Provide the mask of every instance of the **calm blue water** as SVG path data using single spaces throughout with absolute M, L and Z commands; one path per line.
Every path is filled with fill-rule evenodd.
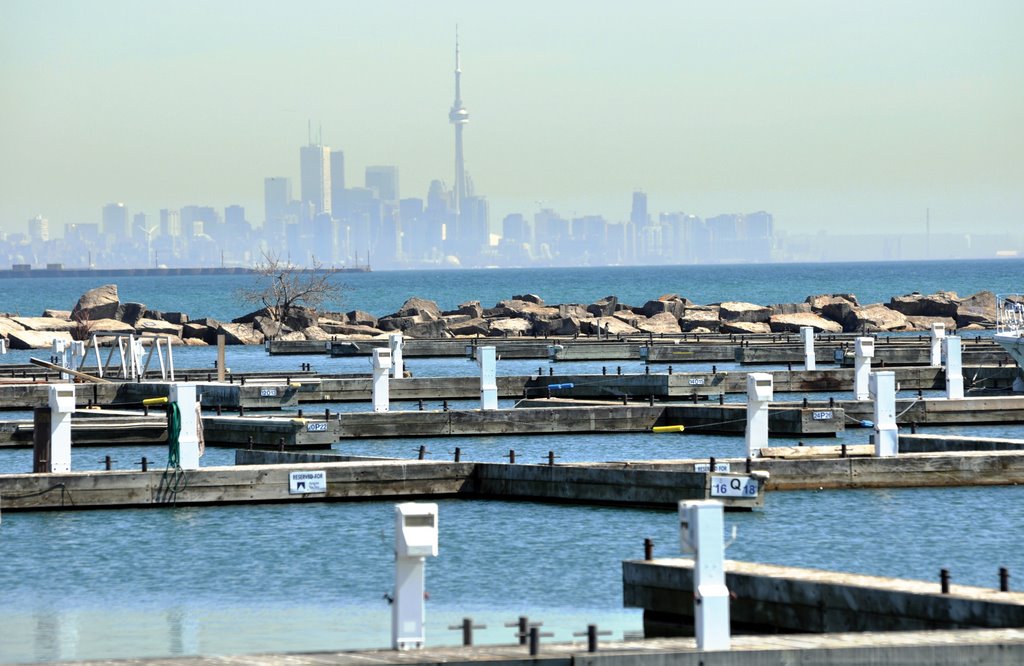
M 986 261 L 948 261 L 938 262 L 622 267 L 548 268 L 441 271 L 392 271 L 338 275 L 338 282 L 345 286 L 343 301 L 327 305 L 327 309 L 346 311 L 357 308 L 379 316 L 396 311 L 407 298 L 414 296 L 435 300 L 445 310 L 471 299 L 488 306 L 517 294 L 535 293 L 549 303 L 591 303 L 607 295 L 617 295 L 622 303 L 640 305 L 665 293 L 676 293 L 698 303 L 738 300 L 767 304 L 801 301 L 812 294 L 853 292 L 864 304 L 915 291 L 926 293 L 948 289 L 966 295 L 987 289 L 999 293 L 1020 291 L 1024 266 L 1022 258 Z M 116 281 L 121 301 L 141 302 L 156 310 L 185 312 L 195 318 L 209 316 L 227 320 L 255 309 L 238 299 L 237 289 L 253 284 L 247 276 L 182 276 L 161 278 L 21 278 L 0 280 L 0 310 L 35 316 L 47 308 L 71 310 L 81 293 L 97 286 Z
M 367 503 L 6 514 L 0 524 L 0 662 L 379 647 L 389 644 L 390 612 L 382 597 L 392 587 L 392 504 Z M 516 503 L 441 501 L 441 556 L 428 562 L 428 643 L 457 644 L 461 634 L 446 629 L 466 615 L 488 625 L 477 642 L 511 642 L 511 630 L 500 625 L 523 613 L 540 620 L 563 642 L 592 622 L 614 630 L 616 638 L 641 629 L 640 612 L 621 608 L 621 560 L 641 556 L 644 537 L 654 538 L 658 556 L 678 553 L 677 522 L 672 512 Z M 732 558 L 934 580 L 940 567 L 950 568 L 955 583 L 995 586 L 1000 565 L 1019 577 L 1024 571 L 1024 502 L 1019 487 L 771 493 L 762 512 L 727 516 L 728 526 L 739 525 L 739 541 L 728 550 Z M 633 305 L 672 291 L 701 303 L 732 299 L 766 303 L 797 301 L 815 293 L 853 291 L 865 303 L 912 291 L 1020 291 L 1023 262 L 1002 262 L 553 269 L 352 274 L 342 277 L 350 288 L 338 309 L 390 313 L 411 295 L 434 299 L 445 309 L 476 298 L 488 305 L 517 293 L 534 292 L 551 302 L 591 302 L 610 293 Z M 432 458 L 448 458 L 456 445 L 468 460 L 499 460 L 513 447 L 522 462 L 540 462 L 550 449 L 565 461 L 741 456 L 743 439 L 690 433 L 680 435 L 624 434 L 573 436 L 357 441 L 336 444 L 338 452 L 410 457 L 425 443 Z M 232 293 L 246 278 L 119 279 L 121 300 L 145 302 L 150 308 L 229 318 L 248 310 Z M 79 294 L 105 280 L 0 280 L 0 310 L 36 314 L 48 307 L 70 309 Z M 367 372 L 366 359 L 269 357 L 259 348 L 230 348 L 227 361 L 234 370 L 291 369 L 310 361 L 319 372 Z M 411 360 L 407 364 L 417 376 L 470 375 L 477 367 L 467 360 Z M 112 451 L 118 469 L 129 469 L 142 454 L 159 463 L 167 454 L 157 447 L 124 447 Z M 212 367 L 212 349 L 176 349 L 177 367 Z M 0 450 L 0 472 L 25 471 L 31 463 L 29 451 Z M 501 361 L 501 374 L 548 373 L 547 362 Z M 72 462 L 75 469 L 96 469 L 106 450 L 77 449 Z M 869 431 L 851 430 L 820 443 L 865 443 Z M 970 429 L 975 434 L 1024 437 L 1021 426 Z M 600 372 L 600 364 L 556 364 L 555 373 Z M 210 449 L 203 465 L 232 464 L 233 452 Z M 18 351 L 2 361 L 24 363 L 31 354 Z M 325 405 L 334 411 L 369 409 L 358 405 Z M 616 363 L 626 372 L 642 371 L 642 364 Z M 708 370 L 711 364 L 686 364 L 677 370 Z

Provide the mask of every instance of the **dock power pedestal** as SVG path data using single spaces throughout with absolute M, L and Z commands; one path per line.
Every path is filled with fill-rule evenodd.
M 396 651 L 423 647 L 425 640 L 425 607 L 424 603 L 425 581 L 425 558 L 438 556 L 438 505 L 434 503 L 418 503 L 410 502 L 395 505 L 395 585 L 392 603 L 392 646 Z

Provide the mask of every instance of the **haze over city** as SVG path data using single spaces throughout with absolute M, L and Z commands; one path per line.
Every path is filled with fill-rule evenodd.
M 400 170 L 401 196 L 425 199 L 434 179 L 453 187 L 453 49 L 457 24 L 462 57 L 462 97 L 471 118 L 465 128 L 465 164 L 476 193 L 487 199 L 490 231 L 500 235 L 506 215 L 552 209 L 567 219 L 603 215 L 611 224 L 631 219 L 634 191 L 646 192 L 650 212 L 710 216 L 768 211 L 783 234 L 925 233 L 946 234 L 1019 234 L 1024 215 L 1024 134 L 1018 128 L 1024 113 L 1024 45 L 1018 37 L 1024 6 L 1015 2 L 948 3 L 936 2 L 621 3 L 570 1 L 557 3 L 147 2 L 9 2 L 0 7 L 0 81 L 6 102 L 0 136 L 0 234 L 22 232 L 36 214 L 47 218 L 53 236 L 68 224 L 99 224 L 104 205 L 117 201 L 155 218 L 162 208 L 241 205 L 254 228 L 264 225 L 265 178 L 287 176 L 299 190 L 299 147 L 309 143 L 309 122 L 324 145 L 344 153 L 346 181 L 361 186 L 367 166 L 394 165 Z

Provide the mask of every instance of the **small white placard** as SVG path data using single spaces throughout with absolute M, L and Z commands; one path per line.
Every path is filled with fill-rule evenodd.
M 833 410 L 824 410 L 822 411 L 816 411 L 812 412 L 812 420 L 832 420 L 834 416 Z
M 327 493 L 326 471 L 295 471 L 289 473 L 289 494 Z
M 320 422 L 313 422 L 307 423 L 306 428 L 307 432 L 326 432 L 328 429 L 328 425 L 326 421 Z
M 725 477 L 713 476 L 711 480 L 711 497 L 728 497 L 753 498 L 757 497 L 758 493 L 758 482 L 754 479 L 750 477 Z
M 260 388 L 260 397 L 277 397 L 278 393 L 276 388 Z
M 730 463 L 726 462 L 716 462 L 714 472 L 721 473 L 726 473 L 730 472 Z M 710 472 L 710 463 L 696 463 L 694 466 L 694 471 L 706 473 Z
M 705 385 L 705 378 L 689 378 L 689 385 L 694 386 L 701 386 Z

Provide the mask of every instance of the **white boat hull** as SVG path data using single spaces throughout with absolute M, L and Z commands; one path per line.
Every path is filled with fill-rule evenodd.
M 1020 332 L 1003 332 L 994 334 L 993 339 L 1005 349 L 1011 356 L 1020 368 L 1024 369 L 1024 333 Z

